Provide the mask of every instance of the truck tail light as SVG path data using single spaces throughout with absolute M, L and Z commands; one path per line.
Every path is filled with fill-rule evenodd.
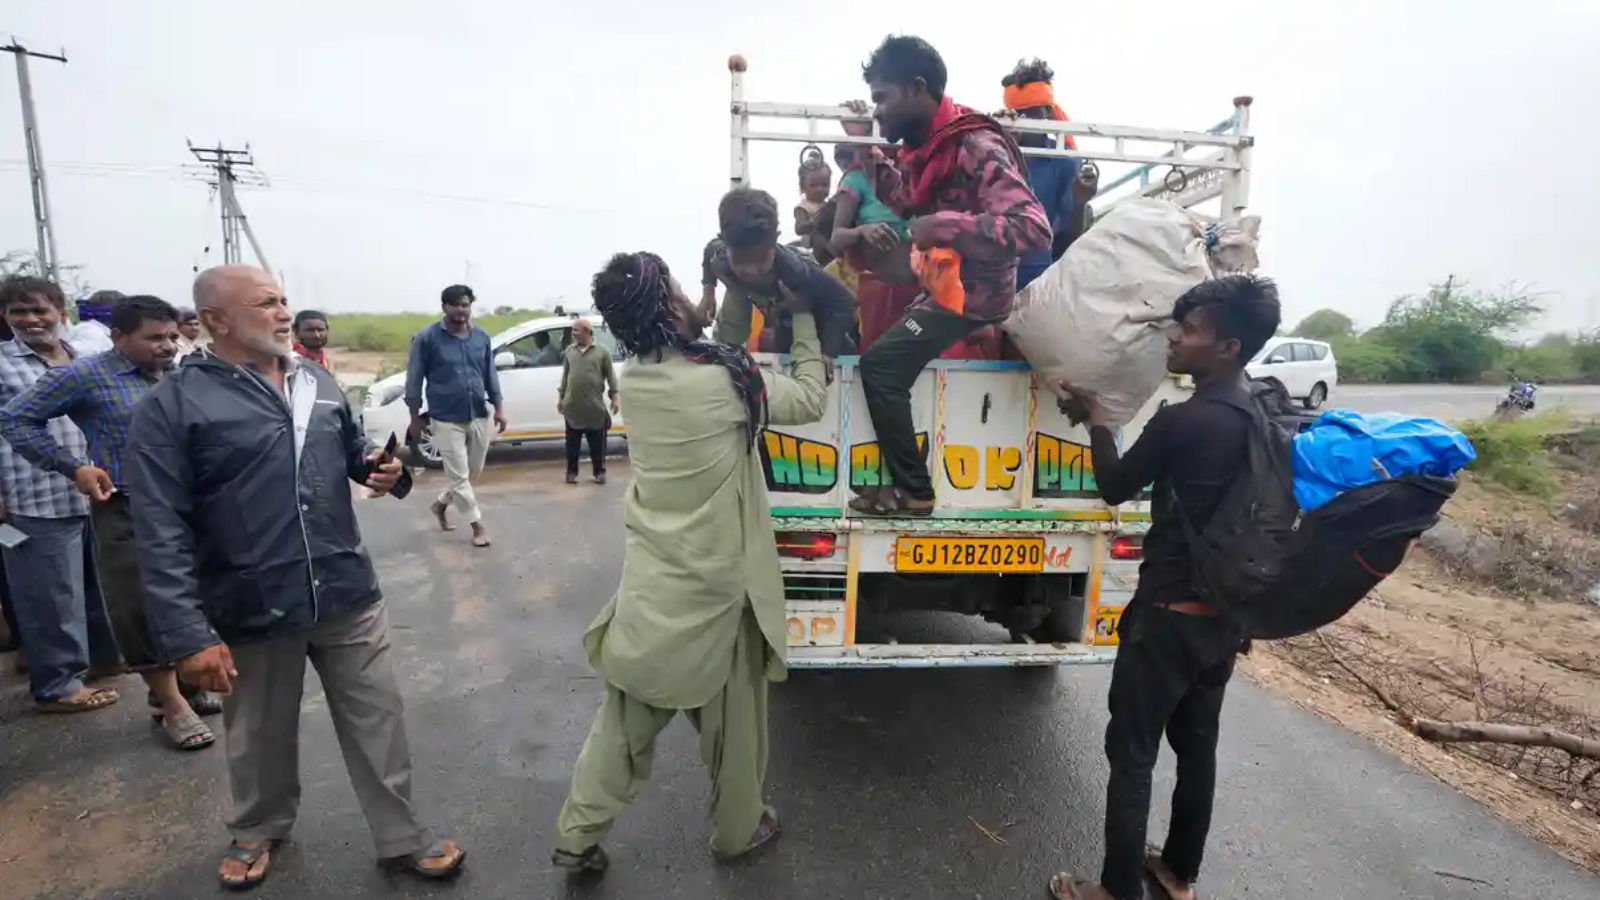
M 811 560 L 828 558 L 835 554 L 837 537 L 832 533 L 788 532 L 779 532 L 774 536 L 780 555 L 794 558 Z
M 1142 560 L 1143 556 L 1143 536 L 1118 535 L 1110 541 L 1109 554 L 1112 559 L 1121 561 Z

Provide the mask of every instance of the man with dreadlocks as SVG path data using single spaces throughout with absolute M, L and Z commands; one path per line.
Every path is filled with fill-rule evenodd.
M 785 678 L 785 600 L 764 475 L 754 443 L 765 424 L 801 424 L 821 419 L 825 404 L 825 370 L 816 326 L 806 301 L 779 283 L 778 290 L 793 319 L 792 371 L 788 376 L 758 368 L 745 349 L 694 339 L 694 309 L 663 261 L 650 252 L 615 255 L 593 281 L 593 298 L 608 327 L 635 359 L 621 377 L 633 478 L 625 508 L 626 550 L 619 590 L 585 634 L 585 651 L 606 682 L 604 699 L 578 759 L 568 797 L 560 813 L 553 863 L 574 873 L 603 871 L 608 863 L 600 844 L 613 823 L 645 786 L 657 734 L 683 711 L 700 733 L 701 752 L 712 777 L 712 850 L 721 858 L 743 857 L 779 835 L 778 819 L 762 798 L 767 754 L 767 681 Z

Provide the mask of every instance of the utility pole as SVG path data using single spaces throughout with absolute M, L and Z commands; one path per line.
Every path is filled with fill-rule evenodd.
M 260 267 L 268 272 L 272 271 L 237 197 L 236 186 L 241 183 L 252 186 L 268 186 L 267 178 L 255 165 L 252 152 L 247 144 L 244 150 L 227 149 L 219 143 L 215 148 L 196 147 L 191 141 L 188 148 L 202 166 L 190 173 L 201 175 L 217 193 L 224 247 L 224 265 L 242 262 L 241 234 L 249 243 Z
M 54 280 L 58 270 L 55 233 L 50 218 L 50 210 L 42 150 L 33 100 L 29 68 L 29 57 L 67 63 L 64 51 L 60 55 L 40 53 L 28 50 L 14 39 L 8 46 L 0 47 L 0 51 L 9 52 L 15 57 L 23 120 L 23 130 L 27 153 L 37 241 L 38 264 L 44 277 Z

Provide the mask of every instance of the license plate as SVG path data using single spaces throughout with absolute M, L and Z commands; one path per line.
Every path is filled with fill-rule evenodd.
M 1037 573 L 1043 570 L 1045 543 L 1044 538 L 960 538 L 938 537 L 899 537 L 896 546 L 896 571 L 902 572 L 1021 573 Z

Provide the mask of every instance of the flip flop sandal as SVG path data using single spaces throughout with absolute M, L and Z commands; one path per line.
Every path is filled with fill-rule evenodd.
M 435 841 L 425 849 L 408 854 L 384 859 L 379 862 L 386 868 L 410 874 L 427 879 L 436 880 L 454 877 L 462 871 L 466 857 L 466 851 L 446 841 Z M 422 862 L 448 858 L 452 849 L 457 853 L 454 859 L 448 866 L 442 868 L 424 867 Z
M 1097 895 L 1088 892 L 1098 886 L 1095 882 L 1065 873 L 1057 873 L 1051 877 L 1048 886 L 1050 896 L 1056 900 L 1097 900 Z M 1101 889 L 1100 896 L 1109 896 Z
M 198 715 L 192 713 L 175 717 L 163 717 L 160 726 L 177 750 L 188 752 L 200 750 L 210 746 L 215 742 L 215 736 L 209 727 L 202 722 Z
M 586 874 L 602 874 L 609 868 L 609 858 L 600 845 L 593 845 L 581 854 L 559 849 L 552 853 L 552 864 L 558 868 L 566 870 L 571 877 Z
M 117 703 L 120 699 L 120 695 L 114 689 L 94 689 L 86 696 L 78 700 L 61 699 L 38 704 L 37 708 L 39 712 L 49 714 L 74 714 L 107 708 Z
M 481 537 L 474 537 L 472 540 L 472 545 L 476 548 L 487 548 L 491 546 L 492 542 L 490 538 L 486 536 Z
M 781 834 L 781 826 L 776 816 L 769 812 L 764 812 L 757 830 L 749 843 L 744 849 L 732 854 L 716 854 L 717 858 L 724 863 L 747 858 L 774 842 Z
M 1177 880 L 1162 858 L 1160 849 L 1153 846 L 1148 846 L 1145 861 L 1145 873 L 1148 881 L 1156 890 L 1160 896 L 1172 900 L 1176 900 L 1175 895 L 1170 892 L 1160 878 L 1158 872 L 1166 874 Z M 1191 884 L 1189 890 L 1194 891 Z
M 934 511 L 934 506 L 921 507 L 908 505 L 911 499 L 901 488 L 894 487 L 889 489 L 892 503 L 885 506 L 889 511 L 888 515 L 905 518 L 924 518 L 931 517 Z
M 233 860 L 241 863 L 245 866 L 246 874 L 244 878 L 239 880 L 231 880 L 218 873 L 218 881 L 227 890 L 242 891 L 253 889 L 265 881 L 270 871 L 270 856 L 280 843 L 275 840 L 266 840 L 256 847 L 248 848 L 235 843 L 231 844 L 223 854 L 223 861 Z M 259 875 L 253 877 L 248 873 L 264 858 L 268 864 L 262 868 Z

